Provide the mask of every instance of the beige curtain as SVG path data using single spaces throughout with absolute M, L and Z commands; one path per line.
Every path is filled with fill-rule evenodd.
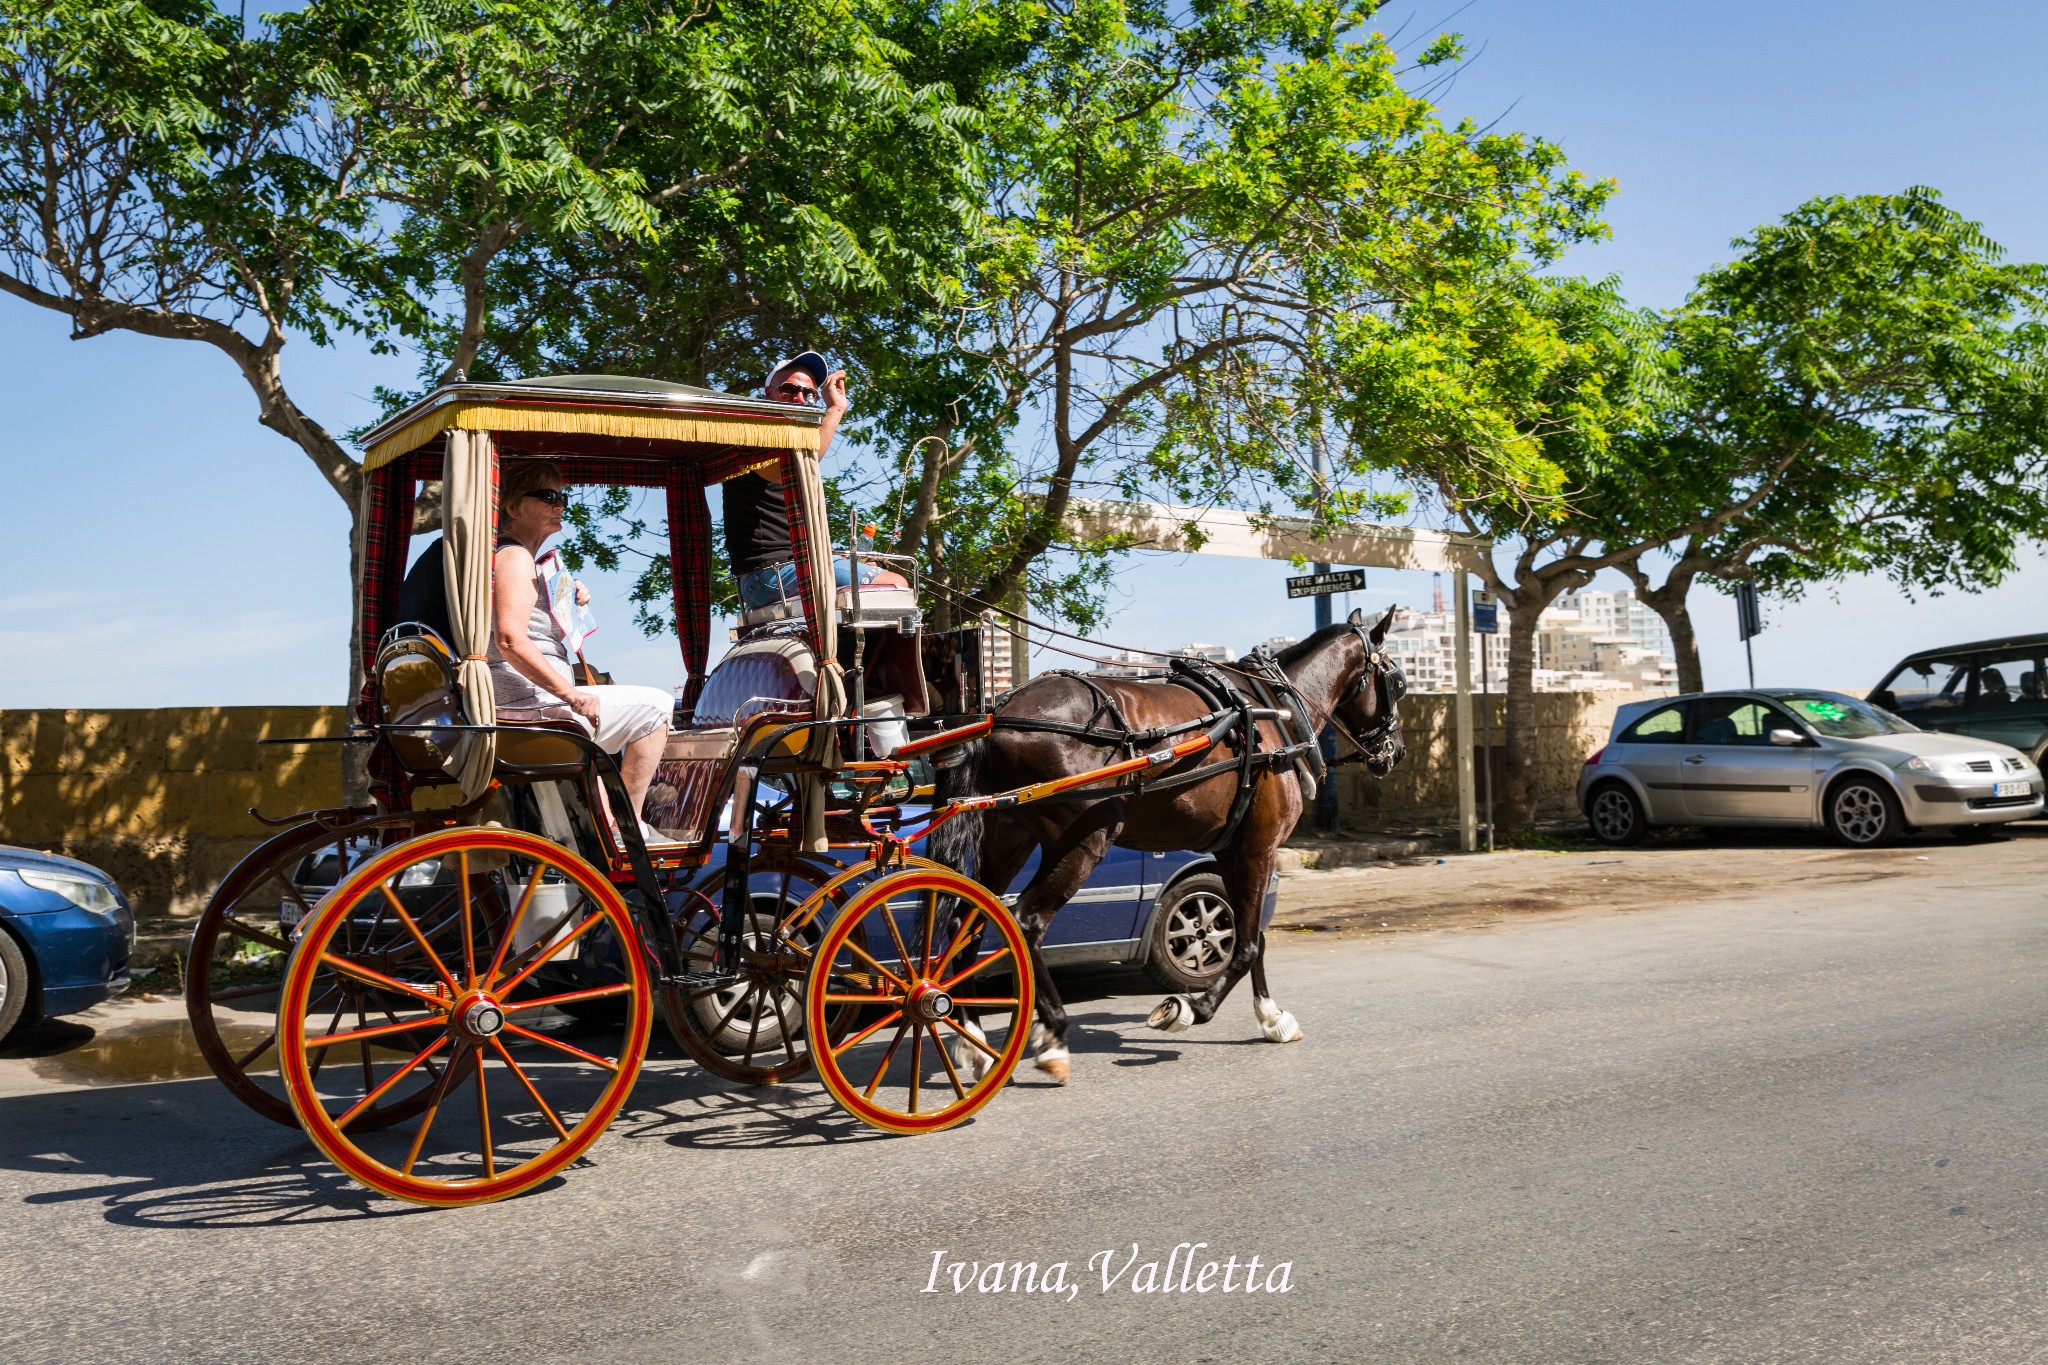
M 818 453 L 800 450 L 793 456 L 798 466 L 803 518 L 806 527 L 809 577 L 822 596 L 822 611 L 815 616 L 820 654 L 814 698 L 814 720 L 833 720 L 845 718 L 848 708 L 844 670 L 837 659 L 836 597 L 831 550 L 831 528 L 823 491 Z M 824 781 L 814 778 L 801 782 L 799 793 L 803 810 L 803 839 L 807 851 L 822 853 L 830 848 L 825 828 L 827 797 Z M 806 758 L 831 769 L 841 761 L 837 733 L 828 727 L 817 730 Z
M 493 628 L 492 573 L 497 514 L 497 468 L 493 444 L 487 432 L 448 431 L 444 476 L 444 573 L 453 643 L 460 660 L 458 678 L 468 722 L 475 725 L 495 725 L 495 707 L 487 656 Z M 469 734 L 450 758 L 446 770 L 459 779 L 465 802 L 483 793 L 492 777 L 496 753 L 495 734 Z

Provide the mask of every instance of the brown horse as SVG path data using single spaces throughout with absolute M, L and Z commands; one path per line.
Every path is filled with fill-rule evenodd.
M 1238 775 L 1241 732 L 1190 761 L 1215 775 L 1169 789 L 1114 793 L 1092 800 L 1035 802 L 959 818 L 933 833 L 932 856 L 993 887 L 1005 887 L 1021 871 L 1034 847 L 1042 851 L 1038 871 L 1013 908 L 1032 952 L 1036 985 L 1038 1036 L 1035 1064 L 1064 1084 L 1069 1072 L 1066 1014 L 1039 949 L 1048 926 L 1113 845 L 1145 851 L 1213 849 L 1228 898 L 1242 927 L 1225 968 L 1201 995 L 1170 995 L 1148 1017 L 1150 1026 L 1174 1033 L 1209 1020 L 1247 970 L 1253 975 L 1255 1016 L 1268 1040 L 1287 1043 L 1303 1036 L 1295 1019 L 1272 1000 L 1266 980 L 1260 912 L 1278 848 L 1293 830 L 1304 807 L 1301 775 L 1295 762 L 1255 767 L 1247 778 Z M 1129 750 L 1108 732 L 1172 730 L 1211 713 L 1211 703 L 1187 683 L 1047 675 L 1019 687 L 997 703 L 997 729 L 956 753 L 936 779 L 939 801 L 993 793 L 1091 770 L 1122 759 Z M 1282 652 L 1276 659 L 1315 732 L 1332 721 L 1375 775 L 1385 776 L 1404 756 L 1396 707 L 1406 681 L 1381 646 L 1394 612 L 1368 625 L 1359 611 Z M 1268 754 L 1286 747 L 1290 739 L 1273 719 L 1259 719 L 1260 747 Z M 1234 803 L 1244 780 L 1251 783 L 1249 801 L 1231 830 Z

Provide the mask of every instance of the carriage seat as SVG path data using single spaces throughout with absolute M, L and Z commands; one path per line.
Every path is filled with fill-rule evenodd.
M 755 714 L 786 713 L 798 719 L 809 715 L 816 686 L 816 659 L 807 642 L 798 635 L 769 635 L 746 640 L 732 648 L 709 674 L 690 725 L 697 729 L 743 727 Z
M 884 569 L 874 581 L 860 585 L 860 615 L 861 623 L 872 625 L 896 625 L 905 618 L 917 618 L 919 614 L 916 592 L 902 575 Z M 793 595 L 740 612 L 739 623 L 742 630 L 786 620 L 804 618 L 803 599 Z M 841 622 L 853 620 L 853 589 L 849 586 L 836 589 L 834 597 L 835 609 Z
M 388 725 L 425 727 L 425 732 L 392 734 L 390 744 L 401 765 L 414 776 L 441 775 L 465 732 L 451 727 L 467 724 L 452 653 L 437 632 L 419 623 L 402 623 L 385 634 L 373 668 L 380 721 Z M 497 725 L 532 729 L 498 732 L 497 763 L 522 775 L 555 775 L 576 770 L 587 761 L 587 750 L 574 738 L 582 733 L 569 707 L 560 704 L 536 708 L 497 708 Z

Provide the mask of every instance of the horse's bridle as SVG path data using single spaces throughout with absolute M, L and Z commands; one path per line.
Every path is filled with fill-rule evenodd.
M 1371 639 L 1368 628 L 1362 624 L 1347 622 L 1366 651 L 1366 668 L 1354 685 L 1332 705 L 1327 723 L 1351 742 L 1353 752 L 1328 760 L 1332 767 L 1361 761 L 1391 767 L 1395 757 L 1395 733 L 1398 727 L 1398 703 L 1408 690 L 1405 673 L 1386 651 Z M 1378 689 L 1379 715 L 1371 727 L 1361 734 L 1352 733 L 1336 719 L 1336 712 L 1351 701 L 1366 684 L 1369 677 Z

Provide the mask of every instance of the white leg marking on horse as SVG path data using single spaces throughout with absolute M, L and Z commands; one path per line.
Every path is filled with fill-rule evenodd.
M 1280 1007 L 1271 999 L 1263 996 L 1254 998 L 1254 1010 L 1263 1034 L 1269 1042 L 1286 1043 L 1301 1040 L 1304 1035 L 1294 1016 Z
M 989 1070 L 989 1059 L 987 1054 L 963 1038 L 955 1038 L 952 1044 L 954 1066 L 970 1084 L 979 1082 Z M 964 1020 L 961 1024 L 966 1031 L 985 1043 L 987 1035 L 973 1020 Z
M 1063 1085 L 1068 1082 L 1070 1071 L 1070 1054 L 1064 1044 L 1055 1044 L 1046 1047 L 1037 1054 L 1034 1060 L 1034 1066 L 1052 1077 L 1056 1083 Z
M 1166 997 L 1149 1015 L 1147 1022 L 1149 1027 L 1171 1033 L 1185 1032 L 1194 1022 L 1195 1013 L 1192 1001 L 1183 994 Z

